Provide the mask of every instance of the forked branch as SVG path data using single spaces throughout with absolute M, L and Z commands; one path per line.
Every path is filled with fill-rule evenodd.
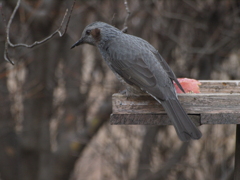
M 14 44 L 10 41 L 9 33 L 11 24 L 12 24 L 13 18 L 15 17 L 16 13 L 19 8 L 21 1 L 22 0 L 18 0 L 13 12 L 12 13 L 6 27 L 6 38 L 4 54 L 4 59 L 9 62 L 13 65 L 14 65 L 14 62 L 9 58 L 8 49 L 9 46 L 14 48 L 17 47 L 21 47 L 32 48 L 36 46 L 44 43 L 51 39 L 51 38 L 57 34 L 61 37 L 66 33 L 71 16 L 76 0 L 74 0 L 71 8 L 70 13 L 67 19 L 66 25 L 62 33 L 61 31 L 62 27 L 65 21 L 66 17 L 68 14 L 68 10 L 67 8 L 61 23 L 58 29 L 56 30 L 51 34 L 47 37 L 39 41 L 35 41 L 34 43 L 29 45 L 27 44 L 22 43 Z M 5 21 L 5 17 L 3 16 L 4 21 Z

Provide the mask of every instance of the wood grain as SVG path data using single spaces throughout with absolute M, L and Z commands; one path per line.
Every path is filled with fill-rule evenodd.
M 228 80 L 230 81 L 217 80 L 219 81 L 213 80 L 210 81 L 204 80 L 199 81 L 201 82 L 200 89 L 201 93 L 231 93 L 229 94 L 236 93 L 240 93 L 240 80 Z
M 111 119 L 110 123 L 113 125 L 122 125 L 120 124 L 131 125 L 170 125 L 172 124 L 169 118 L 166 114 L 146 114 L 143 116 L 140 114 L 112 114 L 110 119 Z M 200 115 L 189 115 L 192 120 L 195 124 L 199 126 L 200 124 Z

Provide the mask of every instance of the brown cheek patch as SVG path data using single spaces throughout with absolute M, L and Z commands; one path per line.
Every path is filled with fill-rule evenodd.
M 91 32 L 92 37 L 97 41 L 100 41 L 101 34 L 100 33 L 100 29 L 96 28 L 97 29 L 93 29 Z

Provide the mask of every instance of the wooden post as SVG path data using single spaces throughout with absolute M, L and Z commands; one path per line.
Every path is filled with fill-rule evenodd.
M 237 124 L 236 127 L 236 141 L 235 156 L 235 165 L 234 176 L 234 180 L 240 180 L 240 124 Z

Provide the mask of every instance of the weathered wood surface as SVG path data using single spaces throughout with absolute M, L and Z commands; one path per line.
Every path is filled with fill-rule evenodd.
M 188 114 L 192 116 L 193 121 L 197 124 L 240 124 L 240 81 L 201 81 L 202 85 L 200 87 L 201 94 L 178 94 L 179 100 Z M 121 94 L 114 94 L 112 98 L 113 104 L 113 112 L 110 119 L 111 124 L 128 124 L 151 125 L 167 125 L 171 124 L 164 110 L 161 105 L 148 95 L 143 95 L 136 97 L 127 97 Z
M 200 89 L 201 93 L 234 93 L 240 93 L 240 80 L 230 80 L 226 81 L 222 80 L 202 80 L 201 83 Z
M 171 123 L 167 115 L 165 114 L 143 114 L 145 115 L 137 114 L 111 114 L 110 123 L 113 125 L 122 125 L 120 124 L 129 125 L 171 125 Z M 190 117 L 196 125 L 201 125 L 200 120 L 200 115 L 189 115 Z

